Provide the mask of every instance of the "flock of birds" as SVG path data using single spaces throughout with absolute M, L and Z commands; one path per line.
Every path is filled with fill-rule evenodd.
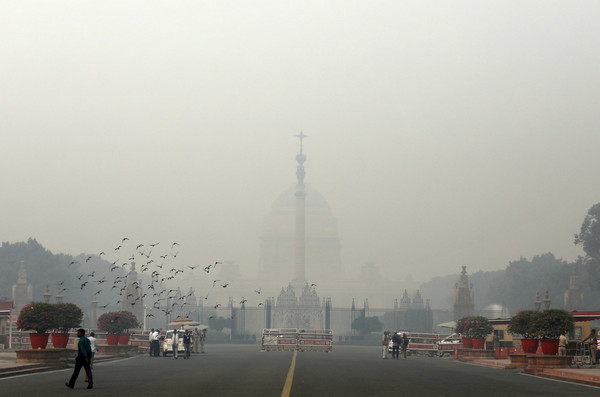
M 111 297 L 119 297 L 116 301 L 99 307 L 104 308 L 111 306 L 123 306 L 150 303 L 146 305 L 146 317 L 155 317 L 153 310 L 162 311 L 166 317 L 177 312 L 183 316 L 189 315 L 192 308 L 186 312 L 186 307 L 191 305 L 187 300 L 195 294 L 191 288 L 189 294 L 182 294 L 179 288 L 173 289 L 167 288 L 166 283 L 172 284 L 179 277 L 188 276 L 189 272 L 204 271 L 208 276 L 223 262 L 217 261 L 203 267 L 199 265 L 175 265 L 175 260 L 178 256 L 180 244 L 176 242 L 169 244 L 166 250 L 157 255 L 161 248 L 159 243 L 133 245 L 128 237 L 124 237 L 114 249 L 115 256 L 119 256 L 128 249 L 133 249 L 133 253 L 125 260 L 118 258 L 111 262 L 107 259 L 108 255 L 103 251 L 99 253 L 98 257 L 109 263 L 108 269 L 111 274 L 118 269 L 126 271 L 124 276 L 108 277 L 99 269 L 86 272 L 76 275 L 77 284 L 82 291 L 91 292 L 95 297 L 112 291 Z M 141 263 L 140 272 L 149 274 L 151 282 L 145 286 L 145 292 L 141 294 L 142 286 L 139 281 L 128 283 L 128 265 Z M 226 288 L 231 284 L 215 278 L 212 282 L 212 288 Z M 223 305 L 215 301 L 211 306 L 215 309 Z M 91 255 L 84 258 L 86 263 L 91 261 L 95 257 Z M 199 299 L 208 300 L 210 292 L 204 296 L 200 294 Z M 68 290 L 62 286 L 66 281 L 61 281 L 58 286 L 63 291 Z M 254 289 L 256 296 L 260 295 L 262 288 Z M 249 300 L 242 298 L 238 304 L 245 304 Z M 79 263 L 76 259 L 68 263 L 71 266 Z M 259 301 L 258 307 L 265 305 Z

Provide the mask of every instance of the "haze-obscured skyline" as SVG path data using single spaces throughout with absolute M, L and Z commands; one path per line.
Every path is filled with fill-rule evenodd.
M 181 263 L 198 264 L 234 259 L 245 277 L 256 275 L 263 218 L 278 195 L 295 183 L 296 133 L 305 132 L 306 182 L 324 195 L 338 219 L 345 273 L 355 277 L 363 263 L 374 260 L 384 275 L 412 276 L 421 281 L 458 271 L 465 264 L 469 272 L 504 269 L 509 261 L 549 252 L 570 262 L 583 252 L 572 242 L 588 209 L 599 200 L 597 159 L 600 92 L 597 1 L 409 2 L 183 2 L 0 2 L 2 94 L 0 98 L 2 203 L 1 240 L 13 242 L 34 238 L 51 251 L 76 255 L 112 250 L 125 237 L 141 242 L 181 243 Z

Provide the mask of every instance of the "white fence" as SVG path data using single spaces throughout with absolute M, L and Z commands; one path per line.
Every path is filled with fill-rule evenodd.
M 261 347 L 263 351 L 291 351 L 295 350 L 304 351 L 321 351 L 328 352 L 332 351 L 332 347 L 333 335 L 331 330 L 318 330 L 306 329 L 284 328 L 278 329 L 263 329 L 262 339 L 262 343 Z

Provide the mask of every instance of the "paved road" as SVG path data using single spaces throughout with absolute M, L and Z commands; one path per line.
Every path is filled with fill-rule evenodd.
M 207 354 L 194 356 L 189 360 L 142 356 L 98 364 L 95 369 L 95 390 L 86 390 L 82 373 L 74 391 L 63 386 L 73 370 L 62 370 L 10 378 L 0 379 L 0 396 L 68 396 L 72 395 L 119 396 L 231 396 L 266 397 L 285 396 L 288 391 L 290 397 L 309 396 L 478 396 L 600 396 L 600 389 L 574 384 L 554 381 L 523 375 L 515 371 L 470 365 L 447 359 L 423 357 L 411 357 L 405 360 L 381 360 L 378 347 L 336 346 L 333 353 L 297 353 L 295 360 L 293 352 L 260 352 L 257 345 L 207 345 Z

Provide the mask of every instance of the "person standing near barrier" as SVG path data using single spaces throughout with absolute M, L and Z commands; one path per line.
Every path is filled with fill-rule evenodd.
M 390 339 L 389 335 L 389 331 L 384 331 L 383 335 L 382 336 L 382 358 L 384 359 L 388 359 L 388 347 Z
M 90 361 L 92 354 L 90 340 L 85 337 L 85 329 L 80 329 L 76 331 L 79 338 L 78 345 L 78 353 L 75 362 L 75 366 L 74 371 L 69 381 L 64 384 L 71 389 L 73 389 L 78 376 L 81 369 L 83 367 L 85 371 L 88 378 L 88 384 L 87 389 L 93 389 L 93 379 L 92 372 L 90 366 Z
M 161 356 L 160 355 L 160 351 L 159 334 L 159 330 L 157 329 L 153 331 L 152 336 L 152 350 L 155 357 Z
M 406 359 L 407 354 L 407 350 L 409 342 L 406 332 L 405 331 L 402 335 L 401 349 L 403 354 L 403 358 Z
M 596 331 L 596 329 L 592 329 L 590 335 L 582 341 L 584 342 L 588 340 L 590 341 L 589 349 L 590 353 L 591 363 L 595 365 L 596 363 L 597 365 L 597 353 L 596 355 L 597 349 L 598 339 Z
M 198 348 L 199 336 L 198 328 L 195 328 L 193 332 L 192 339 L 192 352 L 197 353 L 199 353 Z
M 400 345 L 402 341 L 401 336 L 397 331 L 394 331 L 394 335 L 392 337 L 392 358 L 399 359 L 399 353 Z
M 561 356 L 566 356 L 567 354 L 567 348 L 568 340 L 566 334 L 568 333 L 565 331 L 563 331 L 560 336 L 559 339 L 559 344 L 558 355 Z
M 203 329 L 201 335 L 200 334 L 200 339 L 201 353 L 205 353 L 204 349 L 204 345 L 206 337 L 206 329 Z

